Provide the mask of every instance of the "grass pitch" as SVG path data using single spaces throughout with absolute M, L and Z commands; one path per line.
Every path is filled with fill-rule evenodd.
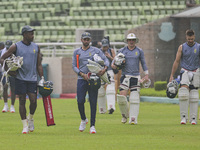
M 146 150 L 168 150 L 200 149 L 200 124 L 194 125 L 187 123 L 187 125 L 180 125 L 179 106 L 175 104 L 165 104 L 141 102 L 140 108 L 140 112 L 138 121 L 138 125 L 129 125 L 128 123 L 124 124 L 121 123 L 121 117 L 118 105 L 116 105 L 116 110 L 112 115 L 108 114 L 99 114 L 97 111 L 96 126 L 97 134 L 89 134 L 90 124 L 87 124 L 86 130 L 83 132 L 79 132 L 80 117 L 78 111 L 77 104 L 75 99 L 52 99 L 54 118 L 56 125 L 48 127 L 47 128 L 42 100 L 38 99 L 38 107 L 34 117 L 35 131 L 32 133 L 24 135 L 21 133 L 22 129 L 22 125 L 19 114 L 18 107 L 18 99 L 15 105 L 16 113 L 0 113 L 0 150 L 54 150 L 120 150 L 124 149 L 127 150 L 131 149 Z M 90 114 L 89 103 L 85 102 L 87 118 L 90 120 Z M 0 109 L 3 109 L 3 100 L 0 100 Z M 27 109 L 29 104 L 27 100 Z

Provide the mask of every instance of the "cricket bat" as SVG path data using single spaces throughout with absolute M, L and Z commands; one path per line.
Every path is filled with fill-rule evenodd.
M 48 96 L 43 96 L 43 102 L 45 113 L 46 118 L 47 126 L 50 126 L 55 125 L 54 120 L 52 106 L 51 99 L 50 95 Z

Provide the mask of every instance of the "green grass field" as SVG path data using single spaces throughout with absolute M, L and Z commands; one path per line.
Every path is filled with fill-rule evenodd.
M 180 125 L 179 110 L 179 106 L 175 104 L 165 104 L 142 102 L 141 101 L 138 125 L 121 124 L 121 117 L 118 106 L 116 104 L 116 110 L 113 115 L 107 114 L 101 114 L 97 113 L 96 126 L 97 134 L 89 134 L 89 123 L 84 132 L 79 132 L 78 128 L 81 120 L 80 119 L 75 99 L 52 99 L 54 118 L 56 125 L 48 127 L 47 128 L 42 100 L 38 99 L 38 107 L 34 117 L 35 123 L 35 132 L 25 135 L 21 134 L 22 126 L 18 110 L 18 100 L 16 100 L 16 113 L 13 114 L 9 113 L 0 113 L 0 150 L 66 150 L 124 150 L 134 149 L 145 150 L 183 150 L 187 149 L 192 150 L 192 149 L 196 150 L 200 148 L 200 124 L 192 125 L 188 123 L 187 125 Z M 90 120 L 89 103 L 85 103 L 87 116 Z M 3 109 L 3 101 L 0 99 L 0 109 Z M 27 100 L 27 109 L 29 103 Z

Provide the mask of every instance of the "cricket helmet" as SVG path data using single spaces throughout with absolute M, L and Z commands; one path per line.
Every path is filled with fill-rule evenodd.
M 44 86 L 39 86 L 39 94 L 43 96 L 48 96 L 52 93 L 53 89 L 53 82 L 51 81 L 46 81 L 45 83 L 44 81 Z
M 175 98 L 178 92 L 178 82 L 175 80 L 173 80 L 167 84 L 167 89 L 166 93 L 168 98 Z
M 128 34 L 126 39 L 128 40 L 131 39 L 135 39 L 137 44 L 139 41 L 139 40 L 134 33 L 130 33 Z

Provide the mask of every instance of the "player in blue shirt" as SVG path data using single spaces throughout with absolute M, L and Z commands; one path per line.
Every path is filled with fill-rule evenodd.
M 145 76 L 142 81 L 147 81 L 149 80 L 148 73 L 148 69 L 146 64 L 143 50 L 138 47 L 135 45 L 138 41 L 138 39 L 135 35 L 134 33 L 131 33 L 127 35 L 127 40 L 128 46 L 126 46 L 121 49 L 120 50 L 116 56 L 116 58 L 124 56 L 124 60 L 122 70 L 120 81 L 120 94 L 117 95 L 117 100 L 122 116 L 122 121 L 121 119 L 122 124 L 127 122 L 127 118 L 129 117 L 129 123 L 132 124 L 137 124 L 138 115 L 139 113 L 140 95 L 140 84 L 142 80 L 141 81 L 139 66 L 141 62 L 141 64 L 145 74 Z M 112 63 L 112 67 L 113 69 L 117 69 L 117 59 L 114 59 Z M 130 89 L 130 94 L 129 99 L 130 105 L 128 105 L 127 99 L 127 95 L 129 91 Z
M 96 54 L 104 60 L 104 68 L 96 75 L 100 76 L 103 75 L 106 71 L 109 65 L 109 62 L 106 57 L 101 50 L 95 47 L 91 46 L 90 45 L 91 40 L 91 36 L 89 32 L 84 32 L 81 37 L 82 47 L 79 48 L 74 51 L 73 56 L 72 65 L 73 69 L 78 76 L 77 87 L 77 97 L 78 107 L 81 118 L 81 123 L 79 127 L 79 129 L 81 132 L 85 130 L 88 120 L 86 117 L 84 104 L 85 102 L 85 97 L 87 92 L 88 92 L 90 105 L 91 113 L 90 129 L 90 133 L 96 133 L 95 125 L 96 111 L 97 104 L 98 88 L 92 87 L 90 83 L 88 82 L 89 78 L 88 76 L 89 70 L 87 66 L 88 62 L 88 59 L 92 60 L 94 55 Z

